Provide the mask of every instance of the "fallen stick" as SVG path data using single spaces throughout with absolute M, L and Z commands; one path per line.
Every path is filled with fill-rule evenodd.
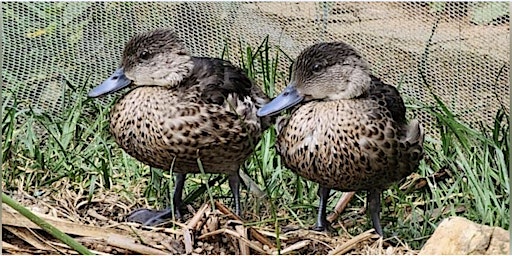
M 202 235 L 197 238 L 199 239 L 203 239 L 212 236 L 224 233 L 224 234 L 228 234 L 243 241 L 244 242 L 251 248 L 258 252 L 258 253 L 262 255 L 266 255 L 269 253 L 264 250 L 246 238 L 242 237 L 241 235 L 231 229 L 223 228 L 222 229 L 216 230 Z
M 11 226 L 4 226 L 3 228 L 7 229 L 10 232 L 15 235 L 19 238 L 31 245 L 35 248 L 39 250 L 51 251 L 52 252 L 57 252 L 58 250 L 46 244 L 38 237 L 33 234 L 26 228 Z
M 125 249 L 136 252 L 138 254 L 160 255 L 165 255 L 169 253 L 147 246 L 141 244 L 135 243 L 134 239 L 129 238 L 122 236 L 113 234 L 109 236 L 106 240 L 108 244 L 117 247 Z
M 18 247 L 14 245 L 8 243 L 4 241 L 2 241 L 2 250 L 6 250 L 8 252 L 15 254 L 21 254 L 20 252 L 26 253 L 27 255 L 34 254 L 35 254 L 34 251 L 29 250 Z M 40 252 L 38 253 L 43 253 L 41 252 Z M 16 252 L 13 252 L 14 251 Z
M 78 252 L 78 253 L 90 255 L 93 254 L 86 247 L 76 241 L 68 235 L 49 223 L 39 217 L 35 214 L 6 195 L 7 194 L 2 193 L 2 202 L 8 205 L 20 213 L 23 217 L 18 218 L 20 219 L 31 220 L 29 221 L 44 230 L 51 235 L 57 239 L 65 243 Z M 3 206 L 2 211 L 3 213 L 4 208 Z M 3 222 L 4 217 L 1 221 Z
M 328 255 L 338 255 L 343 254 L 354 248 L 358 243 L 365 241 L 373 237 L 374 236 L 379 236 L 373 233 L 374 229 L 371 229 L 367 231 L 354 237 L 328 253 Z
M 269 246 L 269 248 L 274 249 L 275 247 L 273 243 L 255 229 L 251 227 L 248 227 L 251 235 L 253 237 L 260 242 L 265 245 Z M 215 205 L 219 211 L 220 211 L 224 214 L 228 215 L 228 217 L 229 217 L 236 220 L 242 221 L 242 219 L 238 216 L 233 213 L 226 207 L 221 203 L 219 201 L 215 201 Z
M 245 255 L 249 255 L 250 253 L 249 246 L 245 242 L 240 239 L 239 241 L 240 253 L 240 254 Z M 236 225 L 235 228 L 236 232 L 242 237 L 246 239 L 247 239 L 247 228 L 242 225 Z
M 101 228 L 79 224 L 63 220 L 57 220 L 52 217 L 47 217 L 43 215 L 39 214 L 37 216 L 63 232 L 69 234 L 84 236 L 105 238 L 106 239 L 109 235 L 114 234 L 123 235 L 116 230 L 111 229 Z M 35 229 L 43 229 L 37 225 L 20 214 L 16 212 L 12 212 L 8 211 L 4 208 L 2 208 L 2 225 L 28 228 Z
M 194 229 L 194 228 L 201 219 L 203 216 L 203 215 L 210 207 L 209 203 L 206 203 L 201 206 L 201 207 L 196 213 L 190 220 L 188 224 L 186 224 L 186 228 L 189 229 Z
M 304 247 L 309 245 L 311 241 L 309 240 L 304 240 L 300 241 L 291 245 L 284 249 L 280 251 L 280 254 L 286 254 L 300 249 Z M 276 254 L 277 254 L 277 252 L 273 253 Z
M 104 239 L 110 245 L 134 251 L 140 254 L 167 254 L 160 250 L 140 244 L 136 244 L 134 239 L 130 237 L 127 237 L 121 234 L 115 229 L 93 227 L 62 220 L 56 220 L 52 217 L 38 216 L 63 232 L 69 234 L 86 237 L 99 238 Z M 11 212 L 3 208 L 2 211 L 2 225 L 34 229 L 43 229 L 20 214 L 15 212 Z M 118 246 L 122 244 L 122 247 Z
M 264 230 L 258 229 L 254 227 L 251 228 L 258 230 L 257 231 L 263 235 L 270 237 L 277 238 L 277 234 L 274 232 L 272 232 Z M 288 236 L 283 234 L 279 234 L 279 239 L 282 240 L 288 240 L 289 238 Z
M 59 251 L 60 252 L 63 254 L 68 255 L 75 255 L 77 254 L 75 250 L 71 249 L 72 248 L 63 243 L 56 241 L 48 241 L 49 242 L 47 243 L 55 248 L 60 248 Z M 95 255 L 107 255 L 106 253 L 93 250 L 89 250 Z M 78 238 L 77 240 L 79 240 Z
M 209 237 L 214 236 L 219 234 L 224 233 L 225 229 L 226 228 L 221 228 L 223 229 L 218 229 L 204 234 L 198 237 L 197 239 L 201 240 Z
M 183 231 L 184 242 L 186 254 L 191 254 L 193 250 L 193 245 L 192 236 L 189 229 L 188 228 L 184 228 Z
M 345 192 L 339 200 L 334 209 L 333 213 L 328 216 L 327 219 L 328 221 L 332 223 L 335 219 L 337 219 L 339 215 L 343 212 L 346 207 L 355 194 L 355 192 Z

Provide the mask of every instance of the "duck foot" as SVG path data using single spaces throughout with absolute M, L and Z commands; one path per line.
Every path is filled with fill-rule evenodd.
M 140 223 L 145 226 L 155 226 L 165 222 L 172 217 L 172 212 L 170 208 L 165 209 L 161 211 L 142 208 L 134 211 L 130 213 L 127 217 L 127 221 L 132 222 Z M 181 219 L 181 214 L 176 210 L 175 215 L 177 219 Z
M 330 232 L 334 231 L 332 227 L 329 222 L 325 221 L 324 223 L 319 223 L 317 222 L 312 228 L 312 230 L 320 232 Z

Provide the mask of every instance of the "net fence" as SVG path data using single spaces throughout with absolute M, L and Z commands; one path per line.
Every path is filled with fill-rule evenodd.
M 358 49 L 371 64 L 373 73 L 385 81 L 398 87 L 407 102 L 414 102 L 428 105 L 434 103 L 433 93 L 437 95 L 464 121 L 470 124 L 481 122 L 492 123 L 497 109 L 501 107 L 509 108 L 509 2 L 438 2 L 432 3 L 410 2 L 353 3 L 349 2 L 168 2 L 139 3 L 135 2 L 48 2 L 44 3 L 11 2 L 2 4 L 3 28 L 2 46 L 3 54 L 2 78 L 3 82 L 2 92 L 16 91 L 18 100 L 26 101 L 35 109 L 57 115 L 63 108 L 63 92 L 69 83 L 89 89 L 110 75 L 118 65 L 124 44 L 133 34 L 161 27 L 172 27 L 184 41 L 189 51 L 195 55 L 218 57 L 228 48 L 230 60 L 237 64 L 241 45 L 257 46 L 268 36 L 268 43 L 294 59 L 304 47 L 323 41 L 343 40 Z M 435 136 L 433 117 L 420 107 L 410 109 L 408 114 L 420 119 L 429 134 Z M 284 75 L 278 77 L 277 86 L 280 90 L 285 86 L 291 60 L 281 57 L 277 70 Z M 111 96 L 102 100 L 110 101 Z

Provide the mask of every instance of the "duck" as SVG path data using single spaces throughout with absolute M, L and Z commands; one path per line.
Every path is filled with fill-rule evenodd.
M 234 199 L 235 213 L 240 216 L 240 167 L 252 153 L 264 130 L 270 126 L 270 119 L 256 116 L 257 110 L 270 100 L 265 93 L 238 67 L 226 60 L 216 58 L 192 56 L 176 33 L 171 28 L 160 28 L 135 35 L 125 44 L 120 65 L 109 78 L 89 92 L 88 96 L 94 98 L 118 91 L 127 87 L 131 89 L 120 97 L 112 107 L 110 114 L 110 132 L 119 146 L 128 154 L 146 165 L 164 170 L 172 170 L 176 177 L 173 200 L 174 210 L 169 207 L 163 210 L 139 209 L 129 214 L 127 220 L 149 226 L 158 225 L 170 218 L 173 210 L 177 218 L 181 220 L 182 193 L 187 174 L 201 173 L 198 160 L 206 173 L 228 175 L 229 185 Z
M 417 169 L 423 156 L 424 131 L 417 119 L 407 122 L 405 104 L 397 89 L 371 74 L 369 64 L 356 49 L 343 41 L 317 43 L 305 48 L 297 57 L 292 65 L 290 82 L 281 93 L 257 111 L 257 115 L 261 117 L 273 116 L 289 108 L 289 114 L 280 116 L 276 121 L 277 136 L 275 147 L 286 167 L 303 178 L 318 183 L 319 204 L 317 218 L 313 230 L 326 231 L 331 227 L 326 218 L 326 206 L 332 189 L 345 192 L 358 191 L 366 191 L 367 205 L 376 233 L 382 237 L 383 233 L 380 222 L 381 200 L 381 193 L 391 185 L 403 179 Z

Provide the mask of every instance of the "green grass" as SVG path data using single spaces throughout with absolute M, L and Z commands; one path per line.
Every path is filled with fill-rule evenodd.
M 4 91 L 2 132 L 3 184 L 4 191 L 14 191 L 20 188 L 32 194 L 43 193 L 59 193 L 59 189 L 51 185 L 63 180 L 73 184 L 72 189 L 89 191 L 89 198 L 93 198 L 101 189 L 117 189 L 131 199 L 136 200 L 133 188 L 143 182 L 145 189 L 142 193 L 151 206 L 160 208 L 170 204 L 172 191 L 174 183 L 169 171 L 150 168 L 130 157 L 117 146 L 108 132 L 108 114 L 111 105 L 103 106 L 97 100 L 85 98 L 86 93 L 92 85 L 88 82 L 67 81 L 67 86 L 63 93 L 64 111 L 59 115 L 53 115 L 31 109 L 28 102 L 17 100 L 16 91 Z M 385 191 L 382 216 L 384 232 L 389 236 L 395 235 L 415 249 L 420 249 L 442 218 L 455 215 L 464 216 L 478 223 L 509 228 L 509 185 L 508 181 L 509 151 L 509 116 L 505 109 L 497 110 L 494 124 L 471 127 L 464 123 L 440 100 L 430 105 L 412 101 L 408 110 L 424 109 L 436 118 L 436 127 L 441 135 L 439 139 L 427 136 L 425 143 L 425 157 L 416 173 L 427 181 L 427 186 L 417 190 L 401 190 L 399 184 Z M 285 168 L 273 147 L 276 135 L 274 129 L 270 127 L 264 134 L 260 142 L 255 146 L 256 152 L 242 168 L 265 192 L 267 198 L 259 199 L 247 193 L 242 193 L 242 208 L 250 225 L 269 225 L 281 227 L 291 224 L 308 228 L 313 225 L 318 201 L 316 193 L 317 185 L 297 176 Z M 284 52 L 270 46 L 267 38 L 255 48 L 240 43 L 237 54 L 225 50 L 223 58 L 238 56 L 240 66 L 271 96 L 275 95 L 277 87 L 282 88 L 289 74 L 278 70 L 280 63 L 291 60 Z M 231 196 L 227 182 L 217 182 L 223 176 L 205 174 L 188 177 L 185 188 L 186 201 L 196 206 L 210 200 L 209 193 L 215 198 L 226 198 Z M 364 204 L 366 193 L 359 193 L 339 219 L 364 222 L 348 229 L 352 236 L 372 227 L 366 216 L 355 214 Z M 449 176 L 441 181 L 431 177 L 442 170 L 448 170 Z M 328 211 L 332 210 L 340 195 L 339 191 L 329 200 Z M 10 99 L 13 106 L 7 105 Z

